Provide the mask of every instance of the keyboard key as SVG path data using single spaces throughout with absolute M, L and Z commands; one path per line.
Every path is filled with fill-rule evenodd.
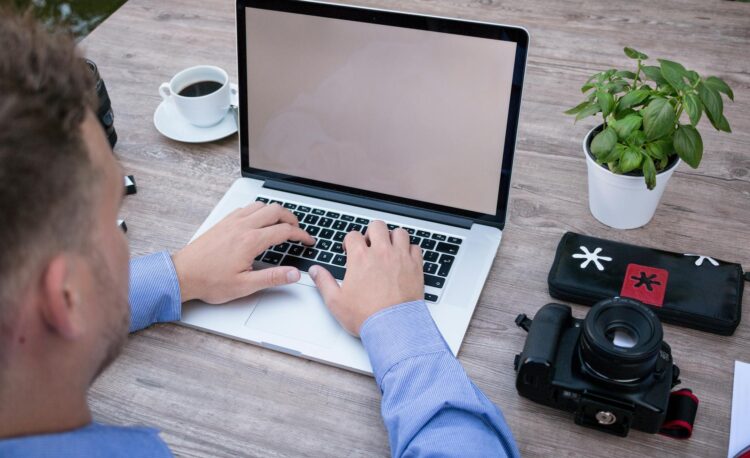
M 333 223 L 332 228 L 339 231 L 345 231 L 348 224 L 347 222 L 340 220 L 338 220 Z
M 439 263 L 442 264 L 452 265 L 455 258 L 456 257 L 447 254 L 443 254 L 440 258 Z
M 329 263 L 332 259 L 334 255 L 330 252 L 325 251 L 320 253 L 318 257 L 318 261 Z
M 453 255 L 457 254 L 459 247 L 458 245 L 443 242 L 439 242 L 436 247 L 436 251 Z
M 277 252 L 284 253 L 287 251 L 290 245 L 289 243 L 284 242 L 273 247 L 273 250 Z
M 312 211 L 313 214 L 316 215 L 325 215 L 325 211 L 321 209 L 314 208 Z
M 431 262 L 437 262 L 438 258 L 439 258 L 439 254 L 433 251 L 426 251 L 423 255 L 423 259 L 426 261 Z
M 425 293 L 424 296 L 425 301 L 436 303 L 438 299 L 438 296 L 433 294 L 427 293 Z
M 425 238 L 426 239 L 423 239 L 420 245 L 421 248 L 428 250 L 432 250 L 434 249 L 436 245 L 436 241 L 434 240 L 429 239 Z
M 448 242 L 459 245 L 462 243 L 462 239 L 455 237 L 448 237 Z
M 345 238 L 346 234 L 345 232 L 336 232 L 336 233 L 333 238 L 334 241 L 339 242 L 343 242 L 344 238 Z
M 369 224 L 370 220 L 363 218 L 359 217 L 357 218 L 356 218 L 355 222 L 362 225 L 366 225 L 365 226 Z
M 331 218 L 336 219 L 340 217 L 340 214 L 335 212 L 329 211 L 326 214 L 326 216 Z
M 423 268 L 423 272 L 429 274 L 434 274 L 437 272 L 439 265 L 431 262 L 425 262 Z
M 330 229 L 323 229 L 320 233 L 318 237 L 320 238 L 327 239 L 331 239 L 334 235 L 335 233 L 336 232 Z
M 337 254 L 339 255 L 334 256 L 332 263 L 340 266 L 344 266 L 346 263 L 346 256 L 341 254 Z M 343 278 L 344 277 L 340 278 L 343 279 Z
M 269 201 L 270 200 L 264 197 L 257 197 L 256 200 L 257 201 L 265 203 L 268 203 Z
M 432 235 L 428 232 L 423 230 L 418 230 L 416 234 L 417 236 L 425 238 L 424 237 L 430 238 L 429 237 Z
M 393 230 L 399 227 L 400 226 L 398 226 L 394 224 L 389 224 L 391 223 L 387 224 L 387 228 L 390 230 Z
M 316 224 L 318 221 L 319 217 L 315 215 L 311 214 L 309 214 L 305 217 L 304 222 L 307 224 Z
M 319 262 L 308 259 L 286 255 L 282 261 L 281 265 L 298 267 L 297 268 L 302 271 L 307 271 L 314 265 L 320 265 L 331 273 L 336 279 L 343 280 L 345 272 L 345 269 L 340 267 L 328 264 L 323 264 Z
M 282 259 L 283 255 L 284 254 L 274 252 L 272 251 L 268 251 L 262 259 L 262 263 L 263 262 L 276 265 L 280 263 Z
M 324 228 L 327 228 L 331 226 L 333 222 L 333 220 L 329 218 L 325 217 L 323 217 L 318 221 L 318 225 Z
M 413 235 L 411 236 L 410 237 L 410 244 L 415 245 L 419 245 L 422 239 Z
M 270 204 L 277 204 L 282 205 L 285 204 L 281 201 L 277 200 L 272 200 L 271 199 Z
M 441 234 L 433 234 L 432 237 L 432 239 L 440 241 L 444 241 L 446 240 L 446 236 Z
M 311 210 L 311 208 L 306 206 L 300 206 L 296 209 L 302 212 L 310 212 Z
M 306 225 L 300 222 L 299 225 L 300 228 L 304 230 L 306 229 Z
M 445 279 L 440 277 L 435 276 L 426 274 L 424 274 L 424 283 L 426 286 L 430 286 L 438 288 L 442 288 L 444 285 Z
M 414 235 L 416 231 L 414 228 L 403 227 L 409 234 L 410 235 Z
M 315 259 L 320 251 L 310 247 L 307 247 L 302 254 L 303 257 L 310 259 Z
M 288 252 L 288 254 L 296 256 L 300 256 L 304 251 L 306 247 L 299 245 L 292 245 Z
M 342 243 L 336 242 L 334 242 L 330 249 L 333 253 L 342 253 L 344 252 Z
M 331 248 L 332 242 L 329 240 L 319 239 L 315 247 L 321 250 L 328 250 Z
M 356 219 L 352 216 L 348 215 L 343 214 L 345 215 L 341 215 L 340 219 L 344 221 L 351 222 L 352 222 Z
M 317 235 L 320 230 L 320 228 L 316 226 L 310 226 L 310 225 L 305 228 L 305 229 L 310 235 L 315 236 Z
M 437 274 L 439 276 L 443 277 L 447 277 L 449 273 L 452 266 L 452 262 L 447 264 L 443 264 L 439 265 L 441 266 Z
M 297 205 L 292 203 L 285 203 L 283 206 L 284 208 L 292 210 L 297 208 Z
M 295 215 L 299 222 L 300 221 L 301 221 L 305 218 L 306 214 L 302 212 L 298 211 L 293 211 L 292 213 Z
M 354 223 L 350 223 L 347 229 L 347 232 L 356 231 L 361 231 L 364 227 L 360 224 Z
M 260 254 L 253 259 L 256 261 L 261 261 L 262 257 L 263 257 L 264 253 L 262 253 Z

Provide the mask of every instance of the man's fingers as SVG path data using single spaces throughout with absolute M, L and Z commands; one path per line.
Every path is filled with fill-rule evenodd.
M 239 276 L 245 284 L 241 285 L 245 295 L 248 295 L 260 290 L 271 287 L 295 283 L 300 280 L 300 274 L 299 270 L 293 267 L 284 266 L 244 272 Z
M 408 232 L 404 229 L 399 227 L 395 229 L 391 232 L 391 237 L 393 245 L 399 249 L 405 251 L 410 249 L 410 240 Z
M 370 246 L 387 246 L 391 245 L 390 238 L 387 227 L 383 221 L 377 220 L 373 220 L 369 225 L 366 233 L 366 237 L 370 242 Z
M 331 309 L 334 314 L 338 315 L 337 312 L 338 302 L 336 299 L 340 293 L 340 289 L 339 285 L 334 278 L 331 273 L 324 268 L 318 265 L 315 265 L 310 268 L 308 272 L 318 288 L 323 299 L 327 306 Z
M 366 242 L 363 235 L 358 231 L 350 231 L 345 237 L 343 243 L 347 255 L 350 255 L 366 248 L 367 248 Z
M 263 208 L 265 208 L 266 204 L 260 201 L 256 201 L 248 205 L 237 210 L 236 213 L 238 217 L 243 217 L 248 216 Z
M 288 210 L 277 204 L 270 204 L 254 212 L 247 217 L 247 220 L 250 226 L 254 228 L 261 228 L 280 223 L 287 223 L 293 225 L 297 225 L 298 223 L 297 218 Z
M 257 235 L 259 242 L 263 247 L 267 247 L 279 244 L 288 241 L 286 240 L 300 241 L 306 244 L 311 245 L 315 243 L 315 239 L 308 233 L 297 226 L 286 223 L 280 223 L 254 231 Z
M 412 257 L 415 261 L 419 261 L 420 265 L 421 265 L 423 259 L 422 258 L 422 252 L 421 248 L 417 245 L 410 245 L 410 253 Z

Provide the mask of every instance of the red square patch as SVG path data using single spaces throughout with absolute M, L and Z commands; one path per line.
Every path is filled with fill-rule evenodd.
M 628 264 L 620 295 L 626 297 L 636 299 L 646 304 L 659 307 L 663 305 L 666 289 L 669 274 L 667 270 L 635 264 Z

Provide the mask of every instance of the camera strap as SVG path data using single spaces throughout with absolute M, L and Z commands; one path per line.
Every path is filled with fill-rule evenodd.
M 687 439 L 691 437 L 696 414 L 699 402 L 698 398 L 694 395 L 690 389 L 685 388 L 671 392 L 669 400 L 666 417 L 659 433 L 666 436 L 677 439 Z

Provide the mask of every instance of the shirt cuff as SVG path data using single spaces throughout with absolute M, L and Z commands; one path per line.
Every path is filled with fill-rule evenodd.
M 181 314 L 181 297 L 179 283 L 172 259 L 168 252 L 164 251 L 130 260 L 130 284 L 129 297 L 131 316 L 130 332 L 144 328 L 154 323 L 180 320 Z
M 362 326 L 360 330 L 360 337 L 369 356 L 376 381 L 380 387 L 383 378 L 393 366 L 406 359 L 430 353 L 443 352 L 451 352 L 448 347 L 433 320 L 423 300 L 417 300 L 396 305 L 383 310 L 369 317 Z

